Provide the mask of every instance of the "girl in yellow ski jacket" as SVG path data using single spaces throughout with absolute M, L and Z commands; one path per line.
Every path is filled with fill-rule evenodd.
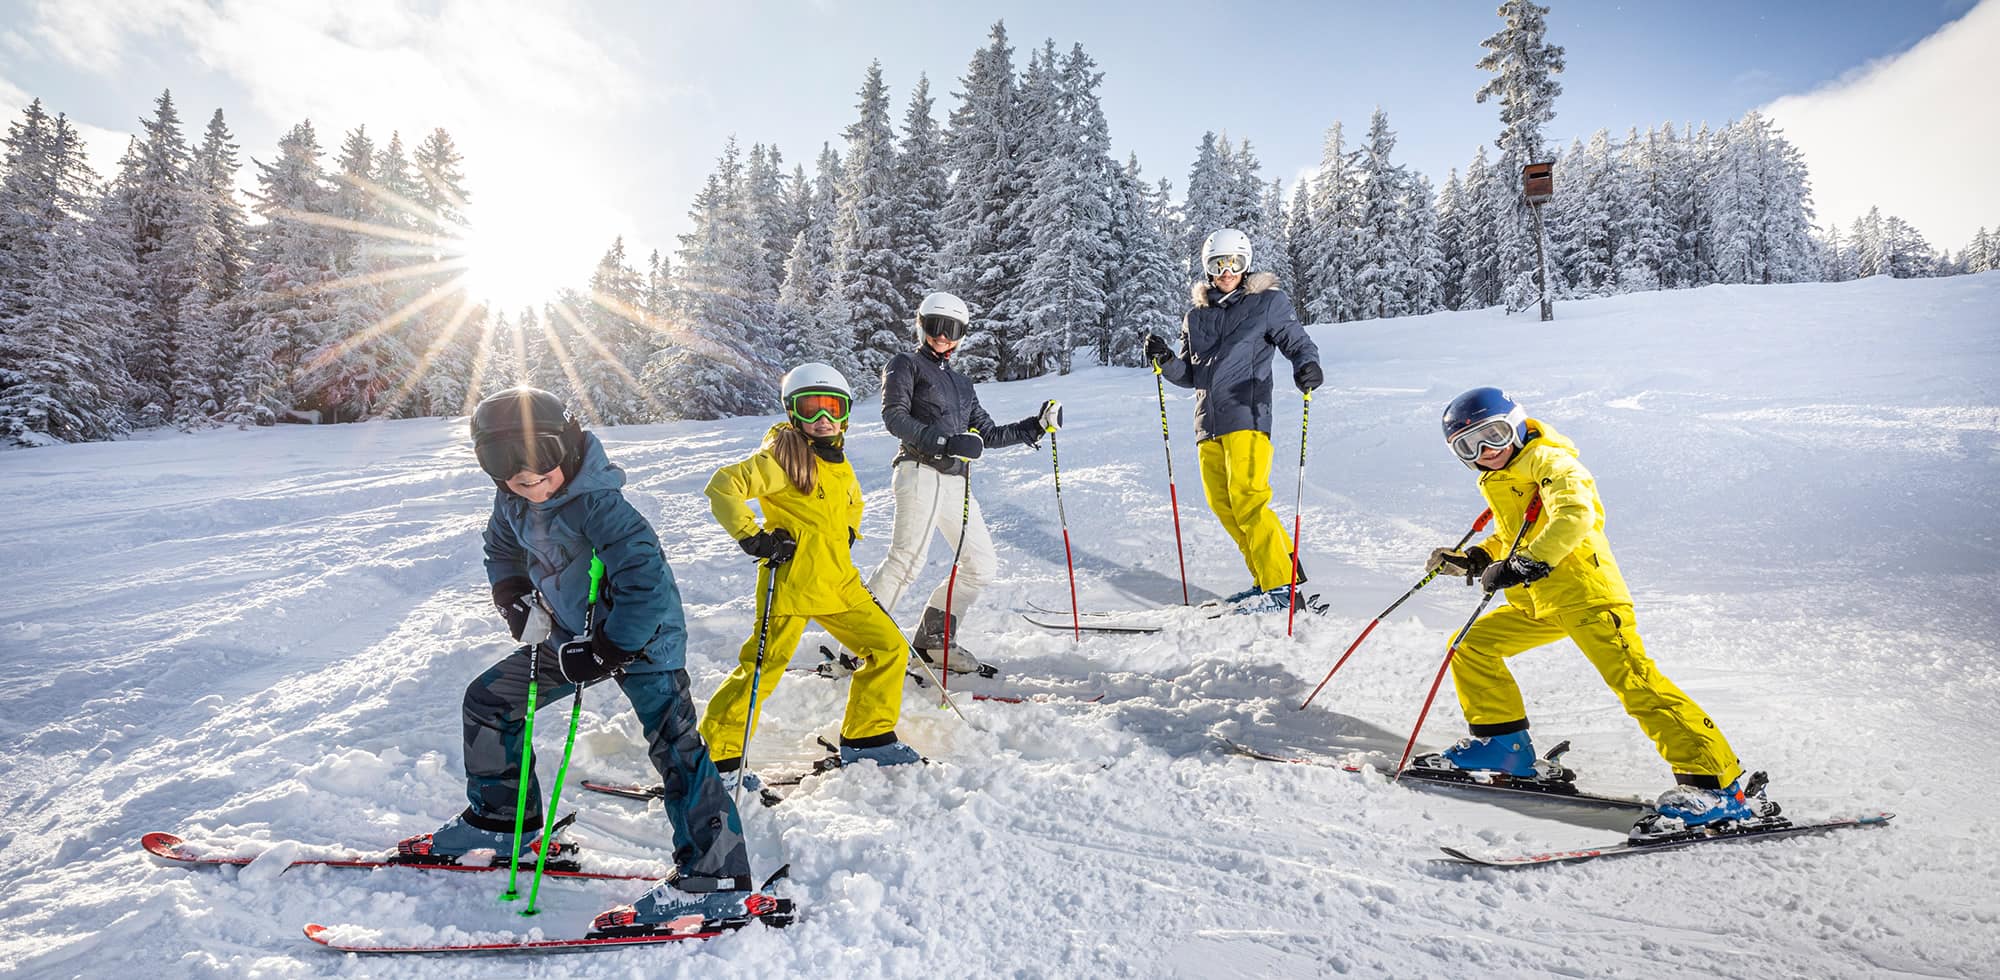
M 705 490 L 718 523 L 752 556 L 762 559 L 757 585 L 756 624 L 739 652 L 739 663 L 711 699 L 700 728 L 719 769 L 729 780 L 741 768 L 747 730 L 754 734 L 750 682 L 760 675 L 755 704 L 760 708 L 779 682 L 808 622 L 816 622 L 864 662 L 853 677 L 840 738 L 842 764 L 866 760 L 886 765 L 919 760 L 917 754 L 895 736 L 908 648 L 898 627 L 871 596 L 849 554 L 863 513 L 863 496 L 842 447 L 852 396 L 843 376 L 824 364 L 805 364 L 786 374 L 782 387 L 788 420 L 771 428 L 757 454 L 716 471 Z M 762 523 L 750 505 L 753 500 L 762 511 Z M 764 663 L 756 669 L 761 638 Z M 774 594 L 767 617 L 765 595 Z M 766 591 L 775 575 L 775 593 Z

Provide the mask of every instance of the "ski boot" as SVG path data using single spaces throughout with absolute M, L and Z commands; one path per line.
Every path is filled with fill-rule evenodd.
M 1652 809 L 1638 817 L 1629 835 L 1633 841 L 1648 840 L 1688 833 L 1709 833 L 1747 827 L 1780 818 L 1781 806 L 1764 795 L 1768 777 L 1764 772 L 1755 772 L 1719 789 L 1683 784 L 1678 784 L 1660 796 Z
M 880 735 L 854 741 L 843 739 L 838 749 L 840 766 L 844 767 L 862 762 L 873 762 L 880 766 L 894 766 L 927 761 L 911 747 L 897 739 L 896 734 L 892 731 Z
M 720 779 L 729 795 L 735 796 L 740 787 L 754 793 L 760 792 L 764 784 L 755 772 L 743 768 L 741 756 L 736 758 L 718 761 L 715 765 Z
M 1568 747 L 1567 741 L 1551 752 L 1548 760 L 1538 760 L 1527 729 L 1491 737 L 1467 736 L 1443 752 L 1420 755 L 1411 760 L 1410 767 L 1428 769 L 1500 774 L 1521 779 L 1542 780 L 1568 773 L 1554 759 Z
M 397 861 L 401 863 L 424 864 L 473 864 L 498 863 L 507 860 L 512 854 L 514 831 L 513 820 L 498 821 L 473 814 L 468 810 L 460 813 L 434 832 L 405 838 L 397 844 Z M 524 821 L 522 831 L 521 858 L 524 865 L 532 866 L 534 858 L 542 843 L 541 820 Z M 553 838 L 549 866 L 556 866 L 558 857 L 567 859 L 574 851 L 575 845 Z M 573 813 L 561 819 L 552 829 L 552 838 L 567 828 L 576 819 Z M 465 857 L 487 851 L 492 857 L 487 861 L 465 861 Z M 505 829 L 497 829 L 503 822 Z
M 836 651 L 824 644 L 818 648 L 823 660 L 813 668 L 818 675 L 830 679 L 837 679 L 849 676 L 857 672 L 865 666 L 865 660 L 844 650 Z
M 705 884 L 720 886 L 706 891 L 682 889 L 682 877 L 677 871 L 630 904 L 618 906 L 597 915 L 588 934 L 591 938 L 650 935 L 692 935 L 739 928 L 756 919 L 778 928 L 791 924 L 794 916 L 794 902 L 768 894 L 771 885 L 789 869 L 781 868 L 759 892 L 748 889 L 749 879 L 708 879 Z
M 933 667 L 947 666 L 944 639 L 948 619 L 943 611 L 927 605 L 919 626 L 910 644 L 918 656 Z M 984 663 L 959 643 L 958 616 L 954 613 L 949 619 L 950 633 L 953 641 L 948 654 L 948 670 L 954 674 L 973 674 L 988 678 L 997 676 L 997 668 Z
M 1329 607 L 1318 595 L 1306 595 L 1289 583 L 1262 593 L 1262 602 L 1248 601 L 1238 607 L 1238 612 L 1285 611 L 1292 605 L 1295 595 L 1299 610 L 1323 615 Z

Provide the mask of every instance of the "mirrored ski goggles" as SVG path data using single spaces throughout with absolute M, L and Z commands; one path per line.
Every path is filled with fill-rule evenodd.
M 1515 421 L 1506 417 L 1499 417 L 1482 422 L 1463 430 L 1451 437 L 1448 441 L 1455 455 L 1460 459 L 1468 462 L 1476 460 L 1486 448 L 1502 448 L 1514 444 L 1517 435 Z
M 1205 263 L 1205 269 L 1210 276 L 1216 276 L 1230 274 L 1240 274 L 1246 271 L 1248 260 L 1246 256 L 1231 254 L 1211 256 Z
M 804 423 L 816 422 L 822 419 L 829 419 L 842 425 L 848 421 L 852 400 L 846 395 L 824 392 L 802 392 L 793 395 L 788 410 L 792 418 Z
M 524 436 L 516 435 L 498 437 L 476 445 L 475 452 L 482 470 L 495 480 L 504 482 L 524 471 L 536 474 L 546 473 L 559 467 L 567 452 L 562 435 L 551 433 Z
M 920 326 L 925 335 L 929 337 L 942 337 L 954 341 L 962 339 L 967 331 L 967 324 L 952 317 L 940 314 L 929 314 L 918 317 Z

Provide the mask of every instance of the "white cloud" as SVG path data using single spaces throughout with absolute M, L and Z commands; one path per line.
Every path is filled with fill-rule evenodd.
M 1967 14 L 1901 54 L 1874 62 L 1812 92 L 1780 98 L 1764 109 L 1803 151 L 1810 168 L 1819 221 L 1846 224 L 1876 205 L 1915 224 L 1935 247 L 1956 250 L 1966 245 L 1979 227 L 2000 227 L 2000 180 L 1994 179 L 1993 162 L 2000 154 L 2000 113 L 1993 108 L 1990 90 L 1993 62 L 2000 53 L 2000 0 L 1985 0 Z
M 107 179 L 115 172 L 118 162 L 123 156 L 133 133 L 108 129 L 81 123 L 71 118 L 70 122 L 81 138 L 88 163 L 99 176 Z M 33 99 L 29 93 L 5 77 L 0 77 L 0 131 L 16 121 Z M 53 114 L 59 113 L 60 109 L 45 104 L 43 108 Z

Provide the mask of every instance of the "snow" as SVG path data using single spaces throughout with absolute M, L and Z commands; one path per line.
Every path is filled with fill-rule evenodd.
M 1651 976 L 1974 977 L 2000 974 L 2000 861 L 1986 836 L 2000 798 L 1990 739 L 2000 615 L 1987 579 L 2000 556 L 2000 273 L 1941 279 L 1699 289 L 1562 304 L 1552 325 L 1488 310 L 1313 328 L 1329 377 L 1314 403 L 1304 518 L 1307 570 L 1334 610 L 1287 639 L 1281 616 L 1180 620 L 1158 635 L 1072 638 L 1026 625 L 1014 612 L 1067 598 L 1048 455 L 1017 448 L 976 463 L 973 477 L 1001 551 L 1001 575 L 966 623 L 966 642 L 1008 672 L 978 690 L 1105 695 L 1100 702 L 960 703 L 970 726 L 912 687 L 899 731 L 935 764 L 901 771 L 864 768 L 811 779 L 784 806 L 745 814 L 761 874 L 789 861 L 803 919 L 783 933 L 759 927 L 704 943 L 601 952 L 545 966 L 464 958 L 352 960 L 308 943 L 305 922 L 388 942 L 580 933 L 593 913 L 637 894 L 635 883 L 548 881 L 532 921 L 495 900 L 502 876 L 277 868 L 277 862 L 430 830 L 461 806 L 458 701 L 464 684 L 509 646 L 487 599 L 477 541 L 493 488 L 475 468 L 460 419 L 229 431 L 33 449 L 0 456 L 13 501 L 0 535 L 0 665 L 0 974 L 29 977 L 478 976 L 546 969 L 582 976 Z M 1472 590 L 1440 580 L 1377 630 L 1310 711 L 1293 710 L 1366 621 L 1417 578 L 1427 549 L 1456 540 L 1481 507 L 1470 477 L 1441 445 L 1434 419 L 1453 393 L 1499 383 L 1579 443 L 1598 480 L 1649 649 L 1796 815 L 1897 812 L 1890 827 L 1509 873 L 1438 864 L 1440 845 L 1509 850 L 1614 842 L 1624 815 L 1416 790 L 1365 776 L 1224 755 L 1216 737 L 1384 763 L 1400 750 L 1449 636 L 1477 602 Z M 1179 598 L 1150 371 L 1093 367 L 1068 377 L 982 387 L 996 418 L 1023 416 L 1052 394 L 1066 401 L 1062 489 L 1086 607 L 1124 607 Z M 601 429 L 632 481 L 627 494 L 660 529 L 687 602 L 695 691 L 713 692 L 750 624 L 753 567 L 713 524 L 699 490 L 715 467 L 751 452 L 768 418 Z M 1657 794 L 1668 772 L 1571 646 L 1562 643 L 1515 660 L 1544 748 L 1565 737 L 1590 788 L 1612 794 Z M 1196 600 L 1241 587 L 1242 564 L 1200 498 L 1187 392 L 1169 392 L 1188 564 Z M 663 868 L 670 846 L 656 806 L 566 790 L 600 869 Z M 845 685 L 792 673 L 767 705 L 752 763 L 779 769 L 836 727 Z M 636 719 L 612 691 L 588 693 L 571 777 L 648 778 Z M 887 545 L 891 440 L 864 406 L 851 443 L 871 504 L 856 558 L 870 569 Z M 136 844 L 151 829 L 260 861 L 239 871 L 200 872 L 154 864 Z M 1273 485 L 1289 523 L 1300 400 L 1280 390 Z M 1457 706 L 1443 694 L 1419 744 L 1436 748 L 1462 731 Z M 542 722 L 543 781 L 552 781 L 563 724 Z

